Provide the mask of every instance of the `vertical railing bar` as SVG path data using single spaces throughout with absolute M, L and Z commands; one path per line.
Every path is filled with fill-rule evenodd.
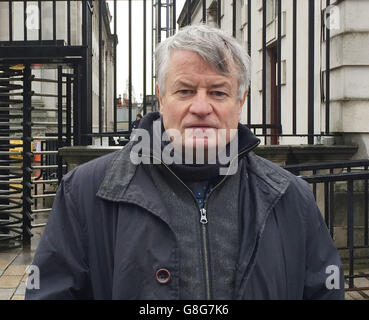
M 223 0 L 217 0 L 217 20 L 218 28 L 221 28 L 221 18 L 222 14 L 221 9 L 222 8 L 221 1 Z
M 114 109 L 114 133 L 118 132 L 117 131 L 117 0 L 114 0 L 114 97 L 113 101 Z
M 56 0 L 53 0 L 53 8 L 52 6 L 53 12 L 53 41 L 56 41 Z
M 31 142 L 32 130 L 31 126 L 32 116 L 31 112 L 32 104 L 32 96 L 31 70 L 30 65 L 26 64 L 24 69 L 23 76 L 23 197 L 22 195 L 23 205 L 22 215 L 23 221 L 22 227 L 23 239 L 23 246 L 30 247 L 31 241 L 31 193 L 32 186 L 31 183 Z
M 248 0 L 248 21 L 247 25 L 248 31 L 248 54 L 250 57 L 251 60 L 252 48 L 252 46 L 251 41 L 252 41 L 251 22 L 252 17 L 251 13 L 252 5 L 252 1 L 250 0 Z M 252 89 L 250 84 L 249 88 L 248 97 L 247 112 L 248 124 L 250 127 L 252 123 L 251 118 L 251 99 Z M 250 75 L 251 77 L 251 72 Z
M 207 20 L 206 22 L 207 19 L 206 18 L 206 0 L 202 0 L 202 23 L 205 24 L 206 24 Z
M 365 179 L 364 182 L 364 225 L 364 240 L 365 244 L 363 245 L 367 246 L 369 245 L 368 234 L 369 228 L 368 223 L 369 223 L 368 219 L 369 213 L 369 205 L 368 200 L 369 202 L 368 196 L 369 198 L 369 192 L 368 179 Z M 365 166 L 363 170 L 368 171 L 368 166 Z
M 82 16 L 82 23 L 81 27 L 82 37 L 82 46 L 86 47 L 87 45 L 87 39 L 86 35 L 87 25 L 87 3 L 84 1 L 81 2 Z
M 12 42 L 13 40 L 13 2 L 11 1 L 9 1 L 9 41 Z
M 326 134 L 330 134 L 330 26 L 326 25 Z M 330 0 L 327 0 L 327 7 L 330 6 Z
M 103 117 L 102 113 L 103 97 L 103 93 L 102 95 L 103 89 L 103 61 L 102 57 L 103 53 L 102 42 L 102 23 L 103 25 L 102 16 L 102 7 L 104 3 L 103 1 L 99 1 L 98 4 L 98 27 L 99 59 L 99 90 L 98 115 L 98 127 L 99 133 L 102 133 L 103 129 Z
M 41 0 L 38 0 L 38 12 L 39 14 L 38 19 L 39 17 L 39 22 L 38 39 L 40 41 L 42 41 L 42 7 Z
M 314 183 L 313 186 L 313 192 L 315 200 L 316 200 L 316 194 L 317 188 L 316 187 L 316 183 Z M 318 171 L 314 169 L 313 172 L 313 176 L 315 176 L 317 172 Z
M 293 54 L 293 102 L 292 100 L 293 106 L 293 110 L 292 114 L 293 122 L 293 134 L 296 135 L 297 131 L 297 0 L 293 0 Z
M 266 0 L 263 0 L 263 22 L 262 41 L 263 58 L 262 84 L 262 96 L 263 94 L 262 101 L 262 118 L 263 130 L 263 134 L 265 137 L 265 145 L 266 143 L 266 136 L 267 132 L 266 127 L 266 112 L 267 107 L 266 92 L 266 67 L 267 63 L 266 48 Z
M 232 5 L 232 33 L 233 37 L 237 38 L 236 37 L 236 14 L 237 4 L 236 0 L 233 0 Z
M 79 70 L 80 66 L 75 64 L 74 68 L 73 89 L 73 145 L 75 146 L 80 145 L 80 129 L 78 119 L 79 121 L 80 100 L 80 90 L 79 92 L 80 86 L 80 75 Z
M 82 70 L 83 70 L 82 66 L 78 65 L 78 79 L 77 86 L 78 90 L 77 101 L 78 99 L 77 110 L 78 110 L 77 115 L 76 123 L 78 128 L 77 134 L 78 140 L 78 145 L 82 145 L 83 141 L 82 130 L 82 117 L 83 113 L 82 112 L 83 108 L 82 103 L 82 90 L 84 86 L 82 83 L 83 78 L 82 74 Z
M 330 182 L 329 185 L 329 206 L 330 224 L 330 233 L 333 239 L 334 233 L 334 218 L 335 214 L 334 209 L 334 182 Z M 330 174 L 333 174 L 335 170 L 331 169 L 330 169 Z
M 151 5 L 151 95 L 153 99 L 154 93 L 154 62 L 153 64 L 154 58 L 154 12 L 155 0 L 152 0 Z M 153 100 L 152 98 L 151 100 Z
M 354 263 L 353 259 L 354 255 L 353 230 L 354 226 L 353 207 L 353 181 L 351 178 L 347 183 L 348 200 L 347 217 L 347 244 L 349 251 L 349 288 L 353 288 L 354 284 L 354 281 L 352 277 L 354 274 Z
M 92 77 L 93 71 L 92 60 L 93 50 L 92 52 L 93 36 L 93 9 L 91 6 L 92 2 L 88 1 L 86 7 L 85 6 L 87 22 L 86 35 L 88 43 L 87 48 L 88 48 L 87 52 L 86 61 L 87 61 L 85 74 L 82 75 L 88 79 L 84 82 L 85 92 L 86 97 L 87 97 L 83 115 L 84 115 L 84 119 L 87 119 L 87 121 L 83 121 L 82 123 L 84 127 L 83 132 L 83 145 L 87 145 L 92 144 L 92 138 L 85 135 L 92 132 L 93 125 L 92 122 L 92 86 L 93 82 Z
M 328 182 L 324 182 L 324 210 L 325 222 L 328 228 L 330 229 L 330 223 L 329 200 L 329 184 Z
M 192 6 L 190 5 L 192 5 L 191 1 L 192 2 L 191 0 L 187 0 L 187 25 L 191 25 L 192 17 Z
M 157 30 L 156 29 L 157 37 L 157 43 L 160 43 L 161 41 L 161 0 L 157 0 L 157 4 L 156 2 L 157 8 L 157 22 L 156 26 Z
M 24 18 L 24 41 L 27 41 L 27 0 L 24 0 L 23 2 Z
M 308 15 L 309 27 L 309 42 L 308 47 L 309 45 L 308 54 L 309 58 L 308 67 L 308 144 L 313 145 L 314 143 L 314 100 L 315 94 L 314 96 L 315 81 L 314 76 L 315 78 L 315 71 L 314 73 L 315 67 L 315 0 L 309 0 L 309 11 Z
M 166 0 L 166 37 L 168 38 L 170 35 L 170 18 L 169 11 L 170 9 L 169 4 L 169 0 Z
M 176 22 L 177 24 L 176 19 L 176 0 L 172 0 L 173 2 L 173 27 L 172 34 L 173 36 L 176 32 Z
M 147 112 L 146 97 L 146 85 L 147 81 L 146 76 L 146 0 L 143 0 L 143 113 L 145 116 Z
M 129 37 L 129 94 L 128 92 L 129 98 L 129 117 L 128 126 L 129 130 L 132 130 L 132 0 L 129 0 L 129 17 L 128 21 L 129 27 L 128 25 Z
M 63 90 L 63 83 L 62 72 L 63 74 L 62 66 L 58 66 L 58 143 L 57 150 L 59 150 L 63 145 L 62 137 L 63 135 L 63 112 L 62 108 L 63 106 L 62 102 Z M 59 183 L 60 184 L 62 177 L 62 169 L 63 171 L 62 163 L 62 159 L 58 152 L 57 159 L 57 166 L 58 164 L 57 176 Z
M 67 3 L 67 42 L 70 47 L 71 44 L 71 13 L 70 0 L 68 0 Z
M 92 133 L 92 62 L 92 26 L 93 12 L 90 1 L 82 1 L 82 29 L 83 33 L 84 49 L 84 55 L 82 65 L 83 69 L 80 71 L 81 81 L 81 108 L 79 114 L 80 120 L 79 118 L 80 128 L 81 144 L 85 146 L 92 144 L 92 138 L 85 135 Z
M 71 146 L 71 125 L 72 127 L 71 120 L 72 111 L 71 106 L 71 78 L 69 77 L 67 77 L 66 104 L 66 144 L 67 146 Z
M 281 72 L 282 68 L 281 64 L 282 62 L 281 53 L 282 31 L 282 0 L 278 0 L 278 33 L 277 50 L 278 70 L 277 69 L 278 75 L 278 108 L 278 115 L 279 135 L 283 135 L 282 128 L 281 115 L 282 111 L 281 110 L 282 106 L 281 89 Z

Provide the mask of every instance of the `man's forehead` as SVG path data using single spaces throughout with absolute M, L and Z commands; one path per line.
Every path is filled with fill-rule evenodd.
M 232 82 L 233 76 L 229 75 L 224 75 L 212 65 L 208 62 L 203 59 L 198 53 L 188 50 L 174 50 L 170 57 L 169 64 L 167 71 L 167 76 L 169 75 L 172 79 L 172 84 L 181 82 L 192 83 L 197 81 L 195 80 L 205 74 L 208 77 L 210 82 L 223 83 L 228 82 Z M 231 75 L 235 70 L 232 65 L 231 69 Z M 233 73 L 236 75 L 236 72 Z
M 205 69 L 212 69 L 215 73 L 219 74 L 219 72 L 214 65 L 207 61 L 195 51 L 184 49 L 176 49 L 171 51 L 168 63 L 170 68 L 183 69 L 187 70 L 191 66 L 195 68 L 199 71 L 198 68 Z M 230 73 L 235 69 L 234 62 L 227 58 L 223 58 L 227 63 Z M 217 63 L 221 63 L 218 60 Z

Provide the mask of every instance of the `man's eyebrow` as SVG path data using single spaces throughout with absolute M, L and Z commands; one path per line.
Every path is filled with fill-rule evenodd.
M 182 80 L 177 80 L 179 81 L 175 81 L 174 86 L 183 86 L 190 87 L 194 87 L 194 85 L 188 82 L 186 82 Z
M 229 83 L 225 81 L 223 82 L 215 83 L 210 86 L 212 89 L 217 88 L 226 87 L 230 89 L 231 87 Z M 181 80 L 179 80 L 174 83 L 174 86 L 179 86 L 194 87 L 194 84 Z
M 211 88 L 215 88 L 226 87 L 230 89 L 231 86 L 230 85 L 228 82 L 223 82 L 219 83 L 215 83 L 211 85 Z

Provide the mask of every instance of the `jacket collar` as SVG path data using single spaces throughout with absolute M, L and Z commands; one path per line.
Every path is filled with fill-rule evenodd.
M 285 170 L 273 163 L 261 157 L 257 156 L 254 152 L 250 152 L 248 156 L 248 163 L 247 165 L 248 171 L 254 173 L 260 180 L 265 182 L 266 184 L 264 187 L 265 191 L 271 189 L 280 194 L 284 194 L 289 185 L 289 174 Z
M 138 165 L 133 164 L 130 158 L 130 152 L 132 145 L 131 141 L 121 150 L 117 152 L 117 154 L 112 161 L 112 163 L 105 176 L 102 183 L 99 188 L 97 195 L 106 200 L 119 202 L 124 200 L 124 196 L 136 172 Z M 289 179 L 287 174 L 280 169 L 273 166 L 264 159 L 255 155 L 252 151 L 247 156 L 247 170 L 255 174 L 262 182 L 258 186 L 266 193 L 273 193 L 283 194 L 289 185 Z

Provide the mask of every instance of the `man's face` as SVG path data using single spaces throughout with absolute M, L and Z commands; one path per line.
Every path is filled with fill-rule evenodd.
M 238 123 L 240 119 L 242 108 L 247 92 L 246 91 L 241 101 L 238 96 L 238 81 L 236 77 L 226 76 L 219 73 L 203 60 L 197 53 L 187 50 L 176 50 L 172 52 L 167 71 L 167 76 L 165 80 L 165 94 L 161 95 L 157 87 L 160 104 L 160 111 L 162 115 L 165 130 L 172 129 L 178 130 L 181 133 L 183 146 L 196 148 L 196 145 L 201 145 L 206 149 L 217 146 L 218 142 L 216 138 L 219 129 L 227 129 L 226 143 L 230 142 L 234 135 L 229 135 L 229 129 L 238 129 Z M 231 67 L 231 73 L 236 71 Z

